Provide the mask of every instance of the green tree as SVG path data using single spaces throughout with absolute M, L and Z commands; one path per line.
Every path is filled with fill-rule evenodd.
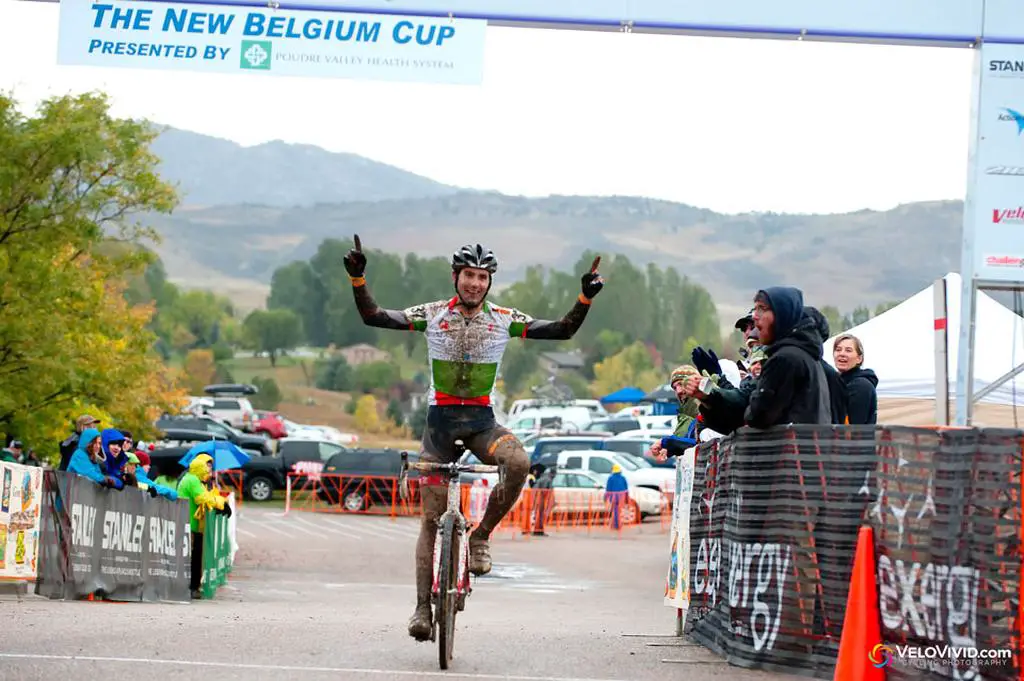
M 361 364 L 355 367 L 353 382 L 355 390 L 365 393 L 387 389 L 399 383 L 401 379 L 399 367 L 394 363 L 382 361 Z
M 276 366 L 276 360 L 279 353 L 292 349 L 300 343 L 303 335 L 301 325 L 301 320 L 297 314 L 287 309 L 273 309 L 269 310 L 254 310 L 246 318 L 244 324 L 251 346 L 258 351 L 268 353 L 272 366 Z
M 343 355 L 336 355 L 319 365 L 316 378 L 316 387 L 320 389 L 341 392 L 345 392 L 351 390 L 354 384 L 352 368 Z
M 258 392 L 249 399 L 255 409 L 272 411 L 276 410 L 282 399 L 282 395 L 279 387 L 275 379 L 271 377 L 254 376 L 250 383 L 255 387 L 258 388 Z
M 871 309 L 865 306 L 858 306 L 852 313 L 851 319 L 853 326 L 856 326 L 864 323 L 870 320 L 871 316 Z
M 201 290 L 192 290 L 183 292 L 164 290 L 166 302 L 157 318 L 157 330 L 160 335 L 168 339 L 178 350 L 183 352 L 195 348 L 210 348 L 220 340 L 220 326 L 225 319 L 230 319 L 233 313 L 233 308 L 230 301 L 209 291 Z
M 389 402 L 386 414 L 389 419 L 397 426 L 400 426 L 404 424 L 405 418 L 399 400 L 393 398 Z
M 837 307 L 830 305 L 819 308 L 819 310 L 829 323 L 830 331 L 833 335 L 842 331 L 844 322 L 842 314 Z
M 177 202 L 173 190 L 156 175 L 157 159 L 148 148 L 155 132 L 144 122 L 112 118 L 104 95 L 87 94 L 46 99 L 30 118 L 19 112 L 14 99 L 0 94 L 0 320 L 0 430 L 17 433 L 45 456 L 55 453 L 54 429 L 65 430 L 76 409 L 87 406 L 108 414 L 113 422 L 143 437 L 152 432 L 152 421 L 163 409 L 175 409 L 182 395 L 153 348 L 155 337 L 148 329 L 154 305 L 132 305 L 126 297 L 127 278 L 142 273 L 151 256 L 137 248 L 112 253 L 103 246 L 107 236 L 131 243 L 157 236 L 133 218 L 149 212 L 169 212 Z
M 901 304 L 903 301 L 899 300 L 895 300 L 878 304 L 875 309 L 874 314 L 876 317 Z
M 422 439 L 426 427 L 428 406 L 425 399 L 417 409 L 413 410 L 409 417 L 409 424 L 413 437 L 417 439 Z

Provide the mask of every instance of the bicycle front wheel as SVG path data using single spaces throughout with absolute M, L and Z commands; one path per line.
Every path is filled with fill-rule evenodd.
M 440 553 L 438 581 L 439 587 L 437 610 L 437 618 L 439 633 L 439 662 L 441 670 L 446 670 L 453 656 L 453 652 L 457 603 L 456 593 L 459 540 L 457 535 L 455 517 L 450 515 L 444 521 L 441 530 L 442 545 Z

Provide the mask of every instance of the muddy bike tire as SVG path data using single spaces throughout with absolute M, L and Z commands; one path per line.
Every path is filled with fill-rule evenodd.
M 456 526 L 455 517 L 451 515 L 445 519 L 441 529 L 442 544 L 440 554 L 438 579 L 439 589 L 437 610 L 439 663 L 442 670 L 447 670 L 453 656 L 455 627 L 455 621 L 457 610 L 457 598 L 455 593 L 458 559 L 458 538 L 456 534 Z

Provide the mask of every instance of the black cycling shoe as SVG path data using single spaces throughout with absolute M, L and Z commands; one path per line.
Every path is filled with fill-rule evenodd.
M 421 642 L 429 640 L 431 636 L 433 627 L 432 620 L 431 608 L 429 604 L 418 604 L 413 614 L 409 621 L 408 630 L 410 636 Z

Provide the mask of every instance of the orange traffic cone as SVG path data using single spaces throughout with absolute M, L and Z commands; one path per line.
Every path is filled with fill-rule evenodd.
M 892 660 L 892 651 L 881 642 L 879 605 L 872 528 L 868 526 L 862 526 L 859 531 L 857 547 L 838 656 L 833 681 L 885 681 L 886 676 L 884 668 Z

